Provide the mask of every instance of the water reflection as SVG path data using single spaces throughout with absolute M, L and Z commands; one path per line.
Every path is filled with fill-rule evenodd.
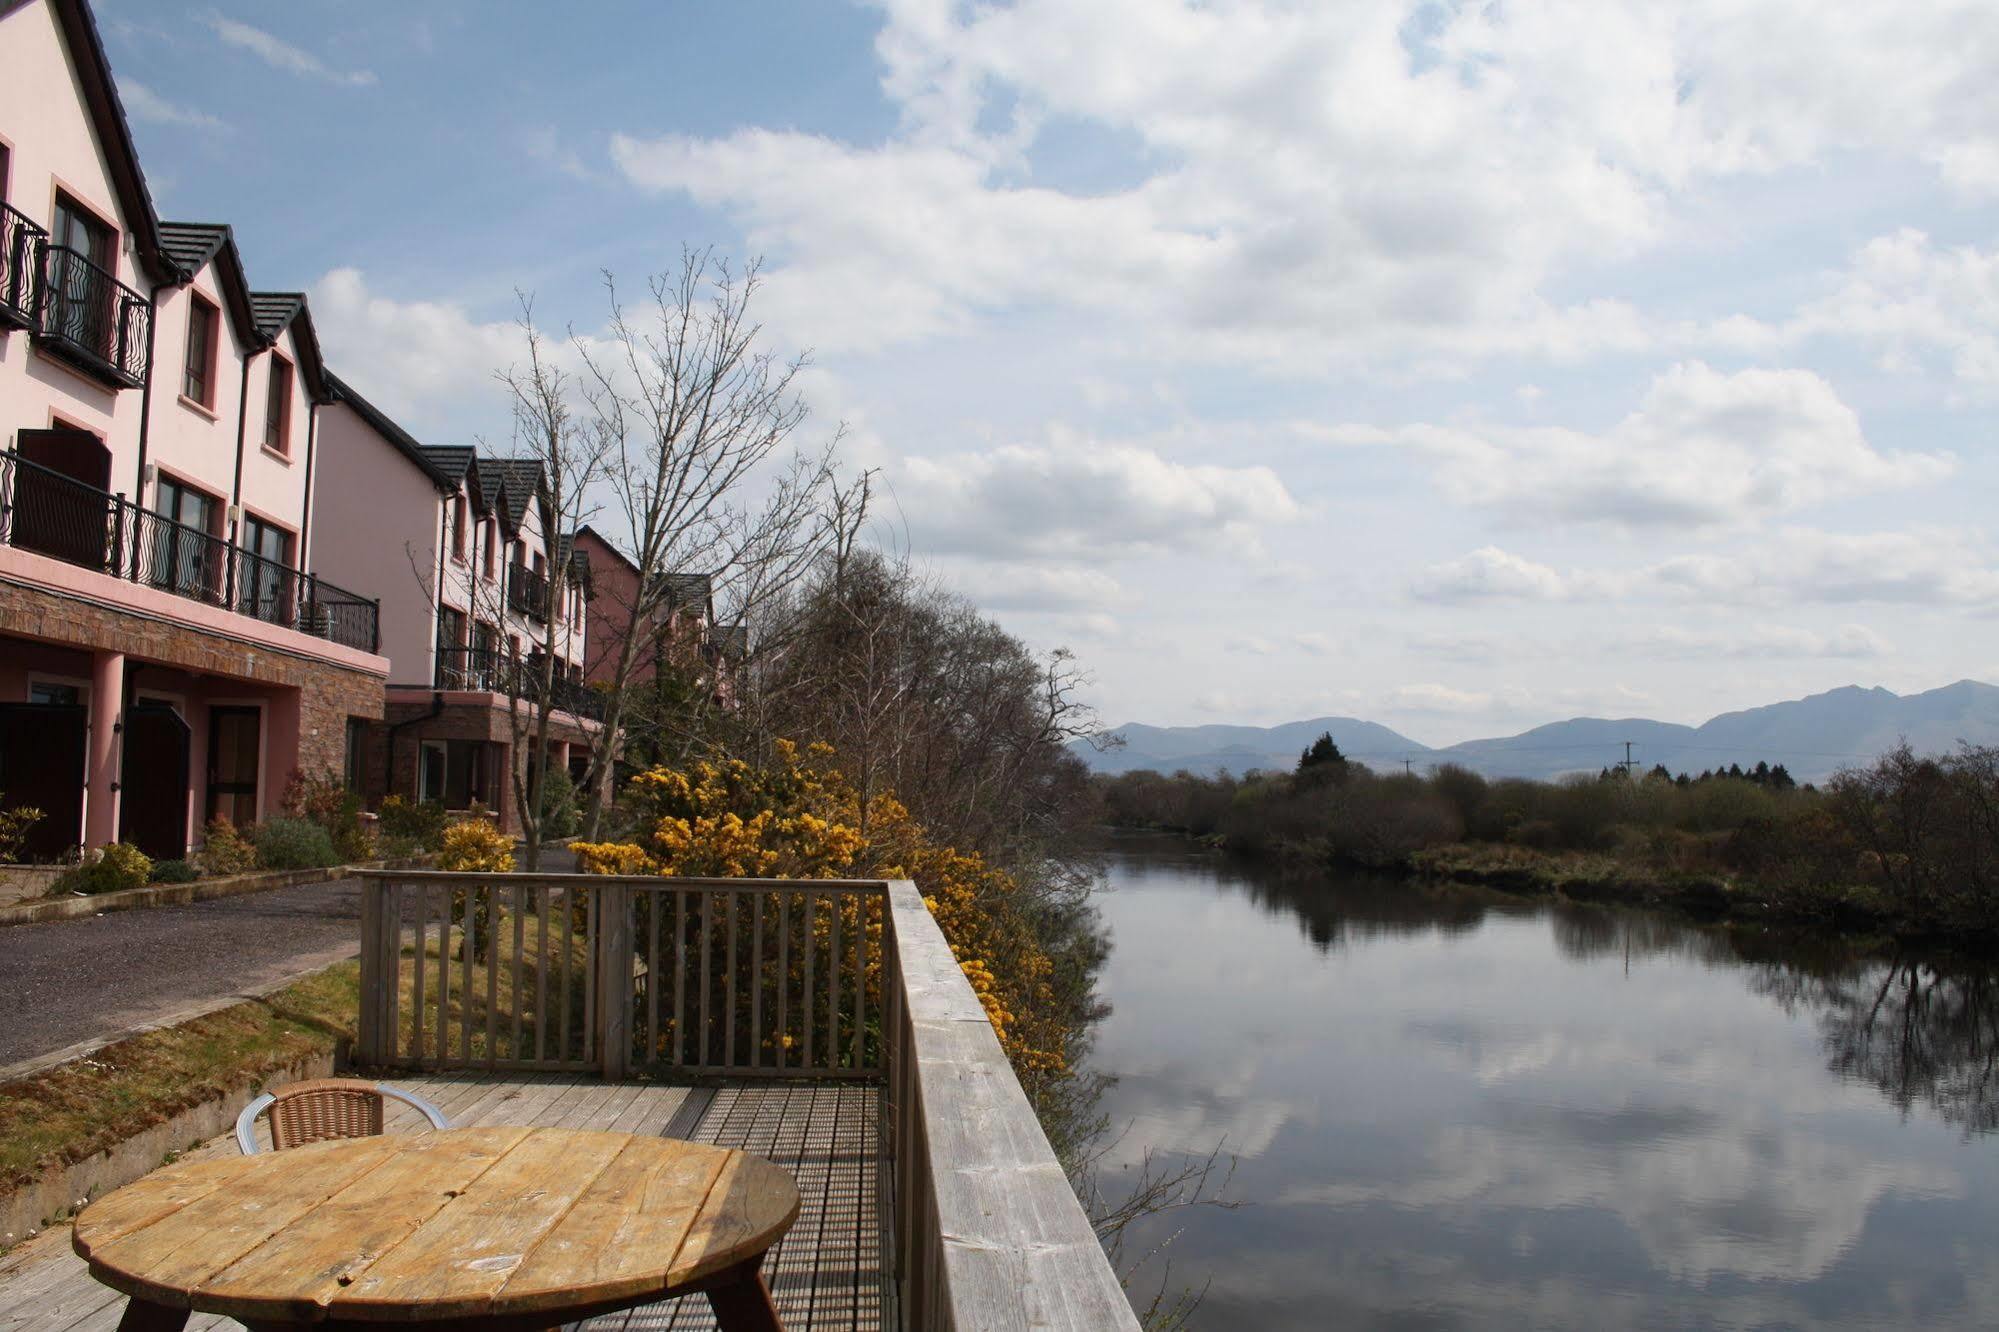
M 1872 962 L 1633 913 L 1411 890 L 1401 884 L 1260 875 L 1238 864 L 1157 853 L 1115 856 L 1105 911 L 1115 942 L 1104 984 L 1116 1011 L 1099 1036 L 1099 1067 L 1118 1076 L 1106 1109 L 1132 1127 L 1125 1147 L 1204 1153 L 1223 1137 L 1240 1156 L 1242 1211 L 1163 1218 L 1182 1271 L 1215 1278 L 1199 1327 L 1988 1326 L 1999 1320 L 1999 1258 L 1966 1237 L 1999 1229 L 1999 1138 L 1995 1138 L 1995 981 L 1990 971 Z

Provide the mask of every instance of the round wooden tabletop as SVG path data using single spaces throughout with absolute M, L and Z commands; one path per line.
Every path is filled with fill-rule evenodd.
M 324 1142 L 292 1150 L 165 1167 L 87 1207 L 75 1221 L 73 1245 L 99 1280 L 149 1304 L 221 1314 L 249 1322 L 497 1320 L 661 1299 L 754 1264 L 798 1216 L 798 1190 L 781 1168 L 745 1153 L 690 1142 L 618 1133 L 523 1127 L 491 1127 Z

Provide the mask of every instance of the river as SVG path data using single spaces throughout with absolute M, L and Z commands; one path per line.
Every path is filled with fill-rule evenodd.
M 1128 1233 L 1122 1263 L 1150 1254 L 1131 1287 L 1141 1306 L 1154 1289 L 1210 1286 L 1190 1325 L 1208 1329 L 1689 1328 L 1989 1328 L 1999 1324 L 1999 986 L 1992 969 L 1942 970 L 1913 962 L 1853 962 L 1837 949 L 1695 928 L 1655 916 L 1246 866 L 1169 839 L 1120 839 L 1100 902 L 1113 944 L 1100 987 L 1112 1010 L 1099 1029 L 1090 1065 L 1116 1079 L 1102 1103 L 1119 1135 L 1102 1163 L 1108 1194 L 1132 1177 L 1141 1154 L 1234 1154 L 1233 1209 L 1193 1207 L 1149 1218 Z

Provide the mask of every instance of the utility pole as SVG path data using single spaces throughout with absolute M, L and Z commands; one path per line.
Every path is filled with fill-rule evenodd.
M 1405 775 L 1413 775 L 1413 767 L 1412 760 L 1406 758 L 1403 760 L 1405 767 Z
M 1632 755 L 1633 742 L 1626 740 L 1624 744 L 1625 750 L 1625 758 L 1619 766 L 1623 768 L 1628 779 L 1635 775 L 1635 760 Z

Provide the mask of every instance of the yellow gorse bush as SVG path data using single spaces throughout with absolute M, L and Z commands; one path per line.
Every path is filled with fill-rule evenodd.
M 443 833 L 438 863 L 440 868 L 449 871 L 506 873 L 515 869 L 513 839 L 484 818 L 472 818 L 450 825 Z
M 1057 1015 L 1051 983 L 1053 965 L 1023 913 L 1018 883 L 978 855 L 936 845 L 891 794 L 865 801 L 834 765 L 831 747 L 816 744 L 805 750 L 781 741 L 774 763 L 762 768 L 737 760 L 697 761 L 682 769 L 656 768 L 633 777 L 624 797 L 649 833 L 639 842 L 574 844 L 578 865 L 584 872 L 696 877 L 905 878 L 915 881 L 1022 1078 L 1064 1074 L 1071 1035 Z M 856 927 L 868 931 L 868 1011 L 879 1014 L 879 912 L 849 898 L 839 924 L 845 940 Z M 814 928 L 822 937 L 831 930 L 832 912 L 816 917 Z

